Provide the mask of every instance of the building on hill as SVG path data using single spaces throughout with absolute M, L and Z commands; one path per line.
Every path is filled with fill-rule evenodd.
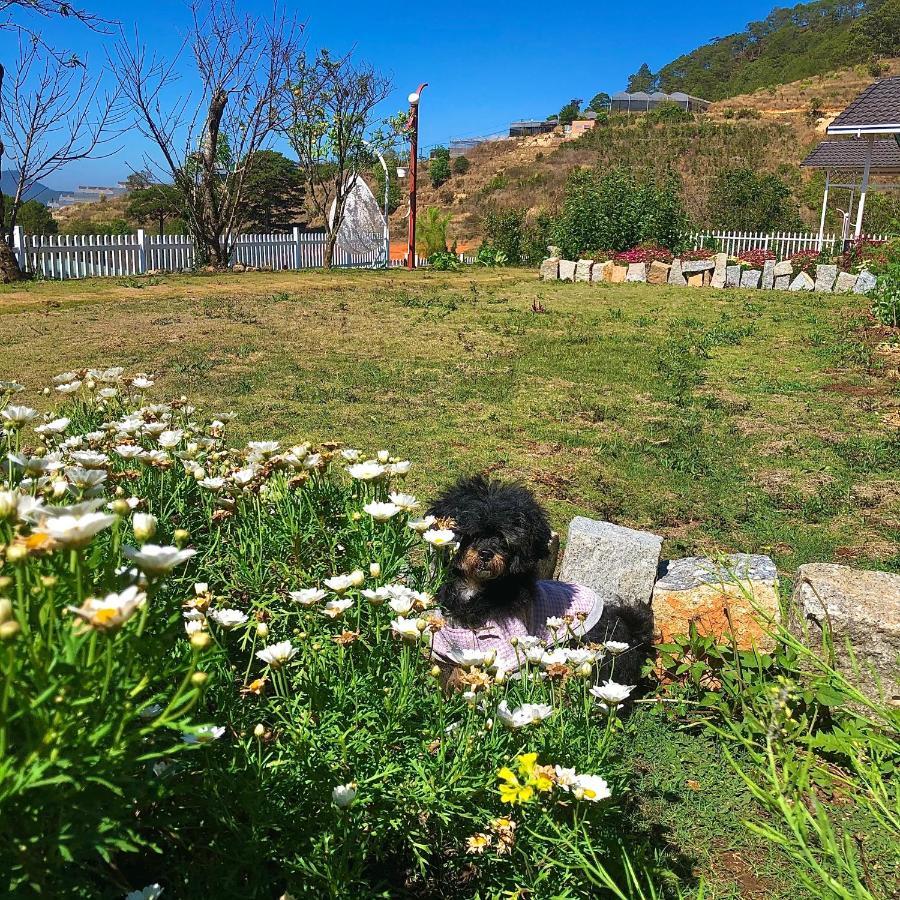
M 651 94 L 643 91 L 630 93 L 622 91 L 612 96 L 610 112 L 621 112 L 634 113 L 648 112 L 657 108 L 663 103 L 673 103 L 690 112 L 706 112 L 710 105 L 709 101 L 680 92 L 668 94 L 658 91 Z
M 558 126 L 558 120 L 556 116 L 546 120 L 523 120 L 511 123 L 509 130 L 509 137 L 523 137 L 549 133 L 553 132 Z
M 98 202 L 104 199 L 109 199 L 122 196 L 127 193 L 128 189 L 124 182 L 120 182 L 115 186 L 99 186 L 81 185 L 75 191 L 63 193 L 54 201 L 47 205 L 52 209 L 59 209 L 73 206 Z

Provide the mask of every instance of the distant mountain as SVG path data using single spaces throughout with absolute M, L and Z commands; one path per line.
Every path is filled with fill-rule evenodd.
M 817 0 L 787 8 L 776 7 L 764 20 L 749 23 L 744 31 L 714 40 L 664 66 L 654 75 L 645 64 L 630 80 L 629 90 L 674 92 L 681 91 L 710 100 L 718 100 L 810 77 L 871 60 L 880 56 L 896 56 L 900 51 L 900 0 Z
M 25 200 L 35 199 L 45 204 L 55 201 L 66 191 L 55 190 L 40 183 L 37 183 L 27 190 L 24 196 Z M 0 192 L 4 195 L 11 196 L 16 192 L 18 177 L 18 171 L 11 170 L 0 173 Z

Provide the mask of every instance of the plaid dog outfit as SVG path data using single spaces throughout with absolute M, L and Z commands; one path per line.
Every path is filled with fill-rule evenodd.
M 479 628 L 473 629 L 447 624 L 433 635 L 432 654 L 440 661 L 452 665 L 458 662 L 458 653 L 467 650 L 496 651 L 495 666 L 508 671 L 516 671 L 521 665 L 524 658 L 521 648 L 518 652 L 509 641 L 513 638 L 535 637 L 550 646 L 570 640 L 573 635 L 583 635 L 598 623 L 604 608 L 604 602 L 594 591 L 584 586 L 556 581 L 538 581 L 535 601 L 528 615 L 529 622 L 516 616 L 496 620 L 489 620 Z M 552 617 L 570 617 L 571 623 L 553 632 L 547 625 L 547 619 Z

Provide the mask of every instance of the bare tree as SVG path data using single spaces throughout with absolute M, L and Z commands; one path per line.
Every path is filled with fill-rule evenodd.
M 278 98 L 288 76 L 302 30 L 295 20 L 286 20 L 274 6 L 271 21 L 237 13 L 233 2 L 220 3 L 215 0 L 198 0 L 192 6 L 192 28 L 182 47 L 170 60 L 151 55 L 139 41 L 118 43 L 113 62 L 123 93 L 136 112 L 136 126 L 159 150 L 160 160 L 147 159 L 148 164 L 166 175 L 183 194 L 189 227 L 204 262 L 217 268 L 227 266 L 235 235 L 243 223 L 245 210 L 240 201 L 249 161 L 268 144 L 275 131 Z M 192 55 L 198 84 L 193 93 L 174 90 L 179 62 L 187 51 Z
M 297 156 L 305 175 L 307 198 L 316 215 L 326 225 L 325 267 L 331 267 L 338 233 L 343 222 L 347 200 L 359 175 L 371 165 L 372 155 L 364 140 L 367 129 L 372 125 L 375 107 L 389 95 L 391 81 L 368 64 L 355 64 L 349 55 L 340 59 L 333 59 L 327 50 L 320 50 L 312 61 L 302 54 L 298 57 L 289 89 L 284 94 L 281 125 Z
M 22 33 L 13 77 L 4 79 L 0 92 L 0 132 L 3 150 L 18 166 L 14 193 L 0 211 L 0 235 L 15 228 L 19 209 L 30 188 L 72 162 L 102 155 L 106 144 L 111 138 L 115 115 L 115 94 L 101 94 L 97 80 L 81 62 L 62 60 L 33 38 Z M 7 281 L 19 280 L 23 274 L 13 253 L 4 240 L 0 253 L 0 277 Z
M 74 53 L 67 57 L 44 44 L 40 34 L 32 28 L 20 17 L 24 14 L 43 18 L 64 17 L 80 23 L 95 31 L 105 32 L 112 23 L 64 0 L 0 0 L 0 31 L 15 31 L 22 37 L 26 36 L 35 47 L 40 46 L 61 65 L 74 67 L 80 64 Z M 3 211 L 0 209 L 0 281 L 20 280 L 23 274 L 13 253 L 7 242 L 7 225 Z M 8 95 L 4 90 L 7 69 L 0 62 L 0 98 Z M 0 165 L 6 148 L 0 134 Z M 23 78 L 17 77 L 19 91 L 21 91 Z M 17 206 L 13 211 L 13 220 L 17 211 Z M 1 112 L 7 110 L 4 102 Z

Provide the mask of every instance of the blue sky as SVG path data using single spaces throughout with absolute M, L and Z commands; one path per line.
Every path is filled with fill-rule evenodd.
M 406 96 L 422 81 L 430 82 L 421 106 L 421 139 L 425 146 L 503 130 L 511 119 L 548 116 L 573 97 L 591 98 L 596 92 L 623 90 L 628 75 L 646 61 L 654 69 L 712 38 L 741 30 L 748 21 L 766 16 L 775 0 L 750 0 L 725 4 L 712 0 L 601 2 L 571 1 L 560 5 L 532 0 L 455 4 L 427 3 L 416 5 L 413 24 L 406 24 L 408 3 L 384 6 L 358 0 L 320 3 L 282 3 L 282 7 L 307 22 L 306 39 L 309 47 L 326 46 L 338 53 L 355 46 L 357 54 L 392 76 L 396 90 L 383 107 L 385 117 L 406 106 Z M 162 53 L 173 51 L 180 43 L 189 21 L 183 0 L 158 0 L 130 4 L 108 0 L 84 0 L 84 5 L 100 15 L 120 21 L 129 34 L 137 26 L 144 41 Z M 112 183 L 126 176 L 149 148 L 138 134 L 126 132 L 117 142 L 118 151 L 113 157 L 72 164 L 50 181 L 52 187 L 71 187 L 81 183 Z M 74 51 L 98 68 L 104 63 L 104 45 L 113 40 L 92 34 L 69 20 L 44 23 L 43 34 L 55 46 Z M 5 62 L 13 57 L 15 42 L 9 34 L 0 34 L 0 53 Z M 243 0 L 242 9 L 270 13 L 272 4 L 263 0 Z

